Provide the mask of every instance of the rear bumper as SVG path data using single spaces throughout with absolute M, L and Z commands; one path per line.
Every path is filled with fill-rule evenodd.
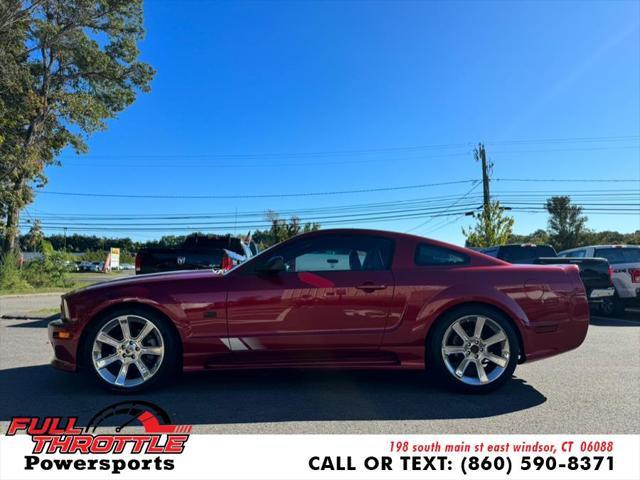
M 538 360 L 563 353 L 579 347 L 585 340 L 588 330 L 590 318 L 589 305 L 585 296 L 581 296 L 576 298 L 572 311 L 566 312 L 566 316 L 554 315 L 553 319 L 548 321 L 539 321 L 529 325 L 521 331 L 524 349 L 524 361 L 529 362 Z
M 55 368 L 66 371 L 73 372 L 77 371 L 77 350 L 79 339 L 79 331 L 73 323 L 67 322 L 60 320 L 54 320 L 48 324 L 48 336 L 54 352 L 54 357 L 50 364 Z
M 629 300 L 640 299 L 640 286 L 637 284 L 628 283 L 620 282 L 615 282 L 615 286 L 617 294 L 619 298 L 625 300 Z

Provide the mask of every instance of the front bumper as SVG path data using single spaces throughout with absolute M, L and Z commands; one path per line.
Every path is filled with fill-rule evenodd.
M 79 332 L 75 324 L 61 320 L 54 320 L 48 324 L 48 337 L 54 351 L 54 357 L 50 364 L 55 368 L 66 371 L 75 372 L 77 369 L 77 352 L 79 340 Z

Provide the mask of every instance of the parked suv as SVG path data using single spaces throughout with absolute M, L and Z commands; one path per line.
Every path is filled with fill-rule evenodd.
M 593 245 L 567 250 L 560 252 L 559 256 L 570 258 L 597 257 L 607 258 L 612 268 L 612 280 L 616 291 L 615 295 L 604 300 L 600 307 L 603 314 L 608 315 L 618 315 L 623 313 L 626 305 L 640 298 L 640 245 Z

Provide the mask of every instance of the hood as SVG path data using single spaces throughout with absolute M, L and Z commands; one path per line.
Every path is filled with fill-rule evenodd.
M 217 273 L 211 270 L 184 270 L 180 271 L 166 272 L 148 274 L 131 276 L 123 278 L 108 280 L 70 291 L 62 297 L 66 297 L 85 292 L 110 288 L 131 286 L 164 282 L 206 279 L 222 278 L 225 274 Z

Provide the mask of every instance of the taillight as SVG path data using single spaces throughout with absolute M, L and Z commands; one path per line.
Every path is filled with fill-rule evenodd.
M 234 267 L 233 263 L 233 260 L 229 257 L 225 255 L 222 259 L 221 268 L 223 270 L 229 270 Z
M 614 272 L 613 267 L 610 265 L 609 264 L 608 270 L 608 274 L 610 279 L 613 280 L 613 276 Z
M 632 269 L 629 269 L 629 273 L 632 279 L 632 283 L 640 283 L 640 269 L 636 268 Z
M 141 255 L 139 252 L 136 256 L 135 261 L 135 271 L 138 272 L 141 270 L 141 266 L 142 260 Z

